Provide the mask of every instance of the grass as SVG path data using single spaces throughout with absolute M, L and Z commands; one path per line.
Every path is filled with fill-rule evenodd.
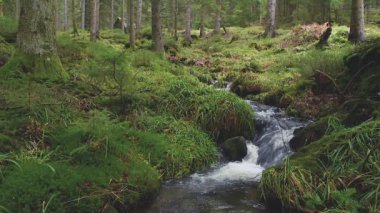
M 232 94 L 217 91 L 199 82 L 189 69 L 185 69 L 169 62 L 161 56 L 148 51 L 141 40 L 138 50 L 124 49 L 124 35 L 117 32 L 102 32 L 104 39 L 95 44 L 88 42 L 86 32 L 80 32 L 79 36 L 73 37 L 67 33 L 63 33 L 58 36 L 58 52 L 64 68 L 70 75 L 70 82 L 53 82 L 35 79 L 21 72 L 16 62 L 21 58 L 17 55 L 12 58 L 13 63 L 8 63 L 1 69 L 0 100 L 2 104 L 0 111 L 1 147 L 1 166 L 2 176 L 0 183 L 1 194 L 0 198 L 1 208 L 5 210 L 33 212 L 38 211 L 97 211 L 105 206 L 122 211 L 128 211 L 140 203 L 152 198 L 157 191 L 161 181 L 186 176 L 196 171 L 204 169 L 211 165 L 216 159 L 216 139 L 223 140 L 222 133 L 227 133 L 226 137 L 244 134 L 253 138 L 253 113 L 248 104 Z
M 249 105 L 235 94 L 216 90 L 207 84 L 217 80 L 220 85 L 230 82 L 236 82 L 232 86 L 260 90 L 258 94 L 247 94 L 248 98 L 266 103 L 283 105 L 289 111 L 307 116 L 320 114 L 312 112 L 309 99 L 314 98 L 310 93 L 315 83 L 313 77 L 319 69 L 333 78 L 341 90 L 349 79 L 341 78 L 347 71 L 344 66 L 343 55 L 357 50 L 344 41 L 346 27 L 338 27 L 331 37 L 330 48 L 315 51 L 313 42 L 304 42 L 300 45 L 286 43 L 291 37 L 291 30 L 280 30 L 280 36 L 275 39 L 260 38 L 261 27 L 254 26 L 246 28 L 231 28 L 228 35 L 196 40 L 191 47 L 183 46 L 181 40 L 177 42 L 166 37 L 166 51 L 179 60 L 175 63 L 150 51 L 149 29 L 145 29 L 134 50 L 126 48 L 127 37 L 120 31 L 101 31 L 101 41 L 94 44 L 89 42 L 87 33 L 82 30 L 76 38 L 68 33 L 60 33 L 57 39 L 58 51 L 63 66 L 70 76 L 70 82 L 52 82 L 34 79 L 19 70 L 17 63 L 8 63 L 0 69 L 0 167 L 2 174 L 0 181 L 0 209 L 7 211 L 96 211 L 103 209 L 127 211 L 154 196 L 163 180 L 181 178 L 211 165 L 216 159 L 217 143 L 234 136 L 245 136 L 248 140 L 254 136 L 254 114 Z M 353 107 L 342 107 L 343 116 L 328 116 L 326 136 L 303 148 L 284 164 L 266 171 L 260 186 L 266 201 L 276 200 L 285 205 L 303 210 L 342 211 L 349 209 L 376 211 L 379 207 L 378 166 L 378 119 L 366 121 L 378 114 L 376 98 L 369 97 L 365 104 L 357 104 Z M 377 89 L 365 87 L 366 82 L 376 82 L 376 78 L 369 74 L 357 80 L 348 94 L 358 96 L 359 93 L 350 93 L 357 88 L 362 92 Z M 1 39 L 0 50 L 6 54 L 5 62 L 21 60 L 20 56 L 13 55 L 14 48 Z M 326 107 L 321 110 L 330 113 L 331 106 L 318 99 Z M 370 29 L 372 35 L 376 35 L 377 31 Z M 297 105 L 300 101 L 307 104 Z
M 369 121 L 357 126 L 349 128 L 342 128 L 342 126 L 336 124 L 336 120 L 329 120 L 329 133 L 321 139 L 310 144 L 304 147 L 284 164 L 274 168 L 269 169 L 264 172 L 260 188 L 263 197 L 268 203 L 279 198 L 284 206 L 308 211 L 317 209 L 321 211 L 329 211 L 333 209 L 337 211 L 351 211 L 356 212 L 373 210 L 378 209 L 378 197 L 379 189 L 377 180 L 380 173 L 378 162 L 380 162 L 377 148 L 380 137 L 379 132 L 379 120 Z M 320 159 L 318 163 L 314 161 Z

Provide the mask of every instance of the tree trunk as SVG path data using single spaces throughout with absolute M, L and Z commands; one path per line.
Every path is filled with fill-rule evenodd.
M 276 35 L 276 0 L 269 0 L 268 3 L 268 11 L 267 24 L 266 29 L 264 35 L 264 36 L 269 37 L 275 37 Z
M 185 39 L 190 45 L 192 41 L 191 34 L 191 0 L 186 0 L 186 5 L 185 22 Z
M 205 6 L 203 2 L 200 9 L 201 10 L 200 13 L 200 37 L 203 38 L 206 36 L 205 25 Z
M 179 12 L 178 5 L 178 0 L 174 0 L 174 2 L 175 6 L 174 4 L 175 9 L 174 12 L 175 10 L 174 15 L 174 36 L 175 40 L 178 40 L 178 16 Z
M 94 3 L 94 1 L 98 1 L 96 0 L 85 0 L 85 11 L 84 9 L 85 15 L 85 25 L 84 25 L 86 30 L 91 30 L 92 21 L 94 8 L 93 9 Z
M 161 16 L 160 18 L 161 12 L 161 0 L 151 0 L 152 10 L 152 30 L 153 46 L 153 50 L 160 53 L 164 53 L 164 48 L 162 36 L 161 25 Z
M 4 15 L 3 10 L 3 1 L 0 1 L 0 17 L 2 17 Z
M 85 29 L 86 13 L 86 0 L 81 0 L 81 29 L 83 30 Z
M 56 52 L 55 40 L 56 32 L 56 27 L 55 23 L 56 19 L 56 10 L 57 8 L 56 1 L 42 0 L 20 0 L 20 14 L 18 34 L 18 48 L 21 54 L 23 55 L 22 62 L 23 71 L 32 73 L 33 77 L 39 79 L 60 80 L 69 78 L 63 69 L 60 59 Z
M 221 29 L 221 16 L 222 4 L 222 0 L 216 0 L 217 12 L 216 10 L 215 22 L 213 34 L 219 34 Z
M 352 0 L 352 9 L 351 20 L 349 37 L 348 38 L 350 42 L 356 43 L 361 42 L 365 40 L 365 32 L 364 13 L 364 0 Z
M 99 11 L 100 1 L 98 0 L 93 0 L 92 3 L 92 7 L 91 22 L 90 39 L 93 43 L 94 42 L 99 38 Z
M 15 3 L 15 15 L 16 21 L 19 21 L 20 13 L 21 5 L 20 4 L 20 0 L 16 0 Z
M 111 13 L 110 28 L 112 29 L 114 28 L 115 18 L 114 20 L 115 14 L 115 0 L 111 0 Z
M 125 25 L 125 0 L 122 0 L 121 16 L 121 30 L 124 32 L 126 32 Z
M 64 25 L 63 27 L 65 32 L 68 28 L 68 0 L 64 0 L 64 21 L 63 25 Z
M 136 33 L 139 34 L 141 30 L 142 26 L 142 14 L 143 6 L 143 2 L 142 0 L 138 0 L 137 5 L 136 23 Z
M 134 9 L 134 0 L 128 0 L 129 18 L 129 38 L 130 46 L 131 48 L 135 48 L 135 27 L 134 20 L 135 16 Z
M 73 35 L 75 36 L 79 35 L 77 27 L 76 16 L 76 9 L 75 11 L 76 2 L 77 1 L 73 0 L 72 0 L 71 4 L 72 2 L 71 8 L 72 6 L 71 10 L 72 8 L 72 19 L 73 31 Z
M 169 18 L 168 23 L 169 21 L 168 26 L 168 30 L 171 36 L 175 35 L 174 34 L 173 31 L 174 27 L 174 23 L 175 9 L 174 0 L 169 0 L 168 5 L 169 3 L 169 15 L 168 20 Z

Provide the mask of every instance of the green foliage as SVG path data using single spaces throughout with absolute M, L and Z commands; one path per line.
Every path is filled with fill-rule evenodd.
M 327 51 L 329 52 L 316 50 L 308 52 L 300 61 L 301 63 L 300 65 L 301 73 L 307 77 L 309 77 L 319 72 L 326 74 L 334 78 L 336 78 L 344 72 L 345 70 L 343 58 L 347 53 L 341 50 L 337 51 Z
M 57 211 L 79 211 L 92 209 L 94 211 L 101 208 L 105 203 L 116 201 L 122 203 L 127 202 L 125 208 L 129 208 L 144 196 L 154 193 L 159 185 L 159 176 L 157 171 L 152 167 L 133 150 L 126 134 L 129 130 L 128 125 L 111 120 L 108 113 L 95 111 L 89 119 L 78 121 L 68 128 L 60 128 L 53 132 L 52 147 L 53 151 L 49 151 L 39 146 L 34 146 L 20 152 L 16 157 L 20 169 L 7 167 L 4 173 L 4 179 L 0 187 L 5 193 L 0 196 L 0 203 L 9 203 L 5 208 L 12 209 L 26 208 L 21 211 L 38 211 L 44 201 L 46 206 L 50 198 L 50 204 L 48 210 Z M 18 187 L 8 187 L 13 185 Z
M 204 133 L 192 124 L 184 121 L 178 120 L 169 116 L 142 116 L 140 121 L 138 123 L 139 128 L 145 131 L 154 132 L 155 134 L 145 132 L 137 133 L 135 134 L 141 139 L 137 141 L 139 148 L 149 161 L 153 165 L 159 170 L 165 179 L 172 178 L 179 178 L 205 168 L 211 164 L 216 159 L 216 151 L 215 146 L 207 134 Z
M 253 138 L 254 115 L 248 104 L 231 93 L 213 90 L 200 84 L 196 81 L 190 78 L 182 78 L 180 79 L 176 79 L 170 82 L 165 92 L 162 97 L 161 95 L 162 101 L 159 106 L 159 109 L 167 112 L 171 112 L 178 117 L 191 120 L 199 124 L 203 130 L 207 131 L 212 137 L 219 141 L 222 141 L 231 137 L 238 136 L 244 136 L 247 138 Z
M 380 124 L 379 120 L 366 122 L 356 127 L 342 129 L 342 128 L 332 130 L 331 134 L 302 148 L 299 152 L 289 159 L 286 163 L 270 169 L 264 172 L 260 188 L 264 199 L 268 202 L 279 199 L 286 206 L 304 210 L 315 209 L 326 211 L 332 211 L 330 210 L 357 212 L 364 210 L 378 209 L 379 202 L 378 197 L 379 189 L 377 181 L 380 173 L 378 162 L 380 162 L 379 156 L 378 142 L 380 138 Z M 317 159 L 325 159 L 320 162 L 318 167 L 311 168 L 310 163 Z M 334 121 L 329 121 L 329 126 L 336 126 Z
M 18 25 L 17 21 L 13 18 L 7 17 L 8 16 L 4 16 L 0 17 L 0 35 L 3 36 L 5 35 L 6 36 L 17 32 Z
M 7 62 L 12 56 L 14 52 L 14 48 L 10 45 L 6 43 L 2 37 L 0 35 L 0 67 L 4 66 Z

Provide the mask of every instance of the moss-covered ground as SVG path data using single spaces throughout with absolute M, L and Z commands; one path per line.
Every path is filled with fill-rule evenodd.
M 81 32 L 79 36 L 75 37 L 68 33 L 62 33 L 57 37 L 58 52 L 64 69 L 70 76 L 70 80 L 42 79 L 19 62 L 25 58 L 16 53 L 14 46 L 0 39 L 1 62 L 0 71 L 0 211 L 21 212 L 94 212 L 102 210 L 127 211 L 151 199 L 159 189 L 161 181 L 180 178 L 208 167 L 216 160 L 217 142 L 236 136 L 253 137 L 254 114 L 246 102 L 233 94 L 216 90 L 200 82 L 186 69 L 171 63 L 163 56 L 154 53 L 149 50 L 150 41 L 143 39 L 138 42 L 140 48 L 133 50 L 124 48 L 128 37 L 119 31 L 102 31 L 102 39 L 95 43 L 90 43 L 86 32 Z
M 262 27 L 254 26 L 245 28 L 228 28 L 228 34 L 201 39 L 195 38 L 191 46 L 172 39 L 165 32 L 166 56 L 155 54 L 149 50 L 151 43 L 149 30 L 144 30 L 135 50 L 127 48 L 128 37 L 119 31 L 102 31 L 101 40 L 90 44 L 87 33 L 81 32 L 77 38 L 68 33 L 62 33 L 57 37 L 58 51 L 64 69 L 71 76 L 68 81 L 41 80 L 18 63 L 21 59 L 15 52 L 15 48 L 4 39 L 0 41 L 0 87 L 0 211 L 32 212 L 49 210 L 67 212 L 111 210 L 126 211 L 150 199 L 159 188 L 161 181 L 185 176 L 209 166 L 216 160 L 217 143 L 235 136 L 253 137 L 254 115 L 247 103 L 237 96 L 284 108 L 288 114 L 315 119 L 318 137 L 310 136 L 306 130 L 299 130 L 300 134 L 308 135 L 309 140 L 296 142 L 298 152 L 283 164 L 265 171 L 260 187 L 263 199 L 268 203 L 272 202 L 303 211 L 368 211 L 377 212 L 380 204 L 379 99 L 379 47 L 373 38 L 380 37 L 379 29 L 375 26 L 368 27 L 367 32 L 370 42 L 355 46 L 346 42 L 348 27 L 334 26 L 329 47 L 317 49 L 315 39 L 307 35 L 297 36 L 293 30 L 279 30 L 279 36 L 274 39 L 261 37 Z M 214 89 L 225 87 L 229 82 L 233 93 Z

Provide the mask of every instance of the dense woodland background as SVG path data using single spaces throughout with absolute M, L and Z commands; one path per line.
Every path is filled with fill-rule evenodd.
M 282 164 L 265 170 L 257 189 L 258 199 L 267 206 L 302 212 L 378 212 L 380 208 L 380 28 L 380 0 L 141 0 L 0 0 L 0 212 L 137 212 L 155 198 L 163 181 L 182 178 L 209 167 L 217 161 L 218 150 L 227 153 L 236 146 L 231 138 L 253 139 L 256 129 L 263 128 L 255 120 L 255 113 L 245 100 L 249 100 L 281 108 L 288 115 L 311 121 L 309 126 L 296 130 L 290 146 L 295 153 Z

